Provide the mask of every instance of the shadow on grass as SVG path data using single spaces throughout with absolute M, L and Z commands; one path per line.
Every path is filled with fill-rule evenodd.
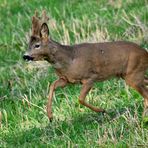
M 93 134 L 97 135 L 97 133 L 98 123 L 100 126 L 102 125 L 110 122 L 116 118 L 120 118 L 124 113 L 128 112 L 130 107 L 128 108 L 123 108 L 116 110 L 107 110 L 108 114 L 104 114 L 100 113 L 97 114 L 93 112 L 91 113 L 83 113 L 77 114 L 70 120 L 68 119 L 64 121 L 59 121 L 54 119 L 53 122 L 49 123 L 47 126 L 43 127 L 33 127 L 27 130 L 24 130 L 20 132 L 16 132 L 16 134 L 12 133 L 11 135 L 7 135 L 4 140 L 5 140 L 9 147 L 9 144 L 17 146 L 22 146 L 20 145 L 27 146 L 31 146 L 35 145 L 44 146 L 48 144 L 51 145 L 58 144 L 62 143 L 62 144 L 67 141 L 72 141 L 76 143 L 80 140 L 85 143 L 84 133 L 87 131 L 93 131 Z
M 97 113 L 93 112 L 85 113 L 74 118 L 73 123 L 73 124 L 80 123 L 78 124 L 83 124 L 83 125 L 85 124 L 96 123 L 100 125 L 104 124 L 108 122 L 110 122 L 115 119 L 118 118 L 124 114 L 128 112 L 129 112 L 133 115 L 134 114 L 134 110 L 132 110 L 130 109 L 132 108 L 134 109 L 134 106 L 129 105 L 131 106 L 115 109 L 110 109 L 106 110 L 106 113 Z M 141 112 L 140 110 L 143 108 L 139 107 L 138 106 L 138 110 Z

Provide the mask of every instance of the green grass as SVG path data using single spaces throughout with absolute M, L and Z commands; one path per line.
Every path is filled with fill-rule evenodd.
M 53 111 L 54 119 L 52 123 L 49 122 L 46 113 L 46 106 L 48 93 L 50 84 L 57 78 L 52 67 L 45 62 L 39 62 L 27 63 L 22 60 L 22 54 L 26 51 L 28 42 L 27 37 L 31 27 L 31 18 L 36 8 L 40 12 L 44 9 L 46 9 L 50 18 L 49 24 L 50 34 L 55 40 L 65 44 L 71 44 L 85 42 L 97 42 L 119 40 L 127 40 L 137 43 L 146 49 L 148 48 L 148 38 L 147 34 L 148 30 L 148 4 L 146 0 L 117 0 L 113 1 L 109 0 L 93 0 L 89 1 L 83 0 L 40 0 L 36 1 L 4 0 L 0 0 L 0 147 L 88 147 L 148 147 L 148 129 L 142 125 L 143 98 L 135 91 L 126 86 L 123 80 L 112 79 L 108 81 L 97 83 L 87 96 L 88 101 L 95 105 L 110 111 L 110 115 L 97 114 L 77 103 L 81 85 L 70 85 L 63 89 L 58 88 L 53 100 Z

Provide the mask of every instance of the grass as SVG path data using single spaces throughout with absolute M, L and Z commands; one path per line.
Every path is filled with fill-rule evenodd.
M 148 4 L 146 0 L 118 0 L 114 1 L 108 0 L 93 0 L 89 1 L 79 0 L 51 0 L 37 1 L 1 0 L 0 3 L 0 87 L 0 147 L 139 147 L 148 147 L 148 129 L 143 126 L 141 117 L 143 109 L 143 98 L 135 91 L 126 86 L 123 80 L 112 79 L 108 81 L 97 83 L 87 96 L 87 100 L 93 104 L 106 109 L 111 114 L 107 115 L 97 114 L 84 107 L 79 105 L 78 100 L 81 85 L 70 85 L 66 88 L 57 90 L 53 100 L 53 111 L 54 119 L 52 123 L 49 123 L 46 113 L 46 106 L 48 93 L 50 84 L 57 78 L 52 67 L 45 62 L 39 62 L 27 63 L 22 60 L 22 54 L 26 51 L 28 42 L 27 39 L 28 33 L 31 27 L 31 17 L 36 9 L 40 10 L 46 9 L 50 18 L 49 24 L 50 34 L 55 40 L 65 44 L 71 44 L 85 42 L 95 42 L 121 40 L 127 40 L 137 43 L 146 49 L 148 48 L 148 38 L 147 34 L 148 30 Z

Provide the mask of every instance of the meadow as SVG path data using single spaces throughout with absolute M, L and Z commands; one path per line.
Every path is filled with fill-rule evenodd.
M 123 80 L 114 78 L 104 82 L 96 83 L 93 88 L 87 96 L 88 102 L 106 109 L 110 114 L 98 114 L 79 104 L 78 99 L 81 85 L 69 85 L 63 89 L 58 88 L 54 96 L 52 109 L 54 118 L 52 122 L 49 122 L 46 112 L 46 106 L 49 89 L 50 84 L 57 78 L 51 65 L 46 62 L 27 62 L 23 61 L 22 56 L 27 49 L 29 35 L 31 28 L 31 19 L 36 9 L 40 12 L 45 8 L 50 18 L 48 25 L 50 29 L 50 36 L 55 40 L 63 44 L 73 44 L 85 42 L 100 42 L 122 40 L 135 42 L 148 51 L 148 0 L 38 0 L 34 1 L 26 0 L 0 0 L 0 147 L 4 148 L 23 147 L 51 147 L 55 148 L 60 147 L 102 147 L 148 147 L 148 128 L 142 123 L 143 102 L 143 98 L 134 90 L 127 86 Z

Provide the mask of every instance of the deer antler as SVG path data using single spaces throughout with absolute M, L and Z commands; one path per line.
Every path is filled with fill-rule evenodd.
M 42 12 L 42 21 L 43 23 L 47 23 L 49 19 L 50 18 L 46 15 L 46 11 L 44 9 Z
M 36 9 L 34 16 L 32 18 L 32 35 L 38 35 L 40 26 L 40 21 L 38 17 L 38 13 Z
M 35 15 L 34 16 L 38 18 L 38 12 L 39 11 L 35 10 Z
M 39 18 L 38 13 L 36 9 L 35 12 L 35 13 L 33 17 L 32 18 L 32 35 L 37 35 L 38 37 L 40 29 L 40 28 L 43 23 L 47 23 L 49 19 L 50 18 L 46 15 L 46 11 L 44 9 L 42 12 L 42 19 L 40 19 L 40 16 Z

